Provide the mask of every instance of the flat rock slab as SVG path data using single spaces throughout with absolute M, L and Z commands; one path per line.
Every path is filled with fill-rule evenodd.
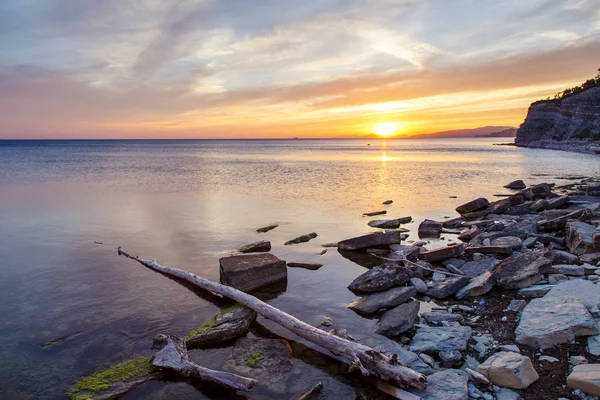
M 417 292 L 415 288 L 411 286 L 406 286 L 404 287 L 398 287 L 375 293 L 365 296 L 349 304 L 347 307 L 357 312 L 357 313 L 367 315 L 372 314 L 382 309 L 394 307 L 406 302 L 417 294 Z
M 406 283 L 410 280 L 411 276 L 410 270 L 402 266 L 395 264 L 386 264 L 381 266 L 375 267 L 363 274 L 357 277 L 348 287 L 351 291 L 361 293 L 373 293 L 389 289 Z
M 558 265 L 564 264 L 573 265 L 581 263 L 580 258 L 578 256 L 565 251 L 557 250 L 552 250 L 553 260 L 553 264 Z
M 465 249 L 465 253 L 467 256 L 471 256 L 476 253 L 485 254 L 501 254 L 510 255 L 513 251 L 512 247 L 508 246 L 495 246 L 489 245 L 491 246 L 470 246 Z
M 319 269 L 324 265 L 319 263 L 297 262 L 289 262 L 288 261 L 287 266 L 291 268 L 299 268 L 311 270 L 317 270 Z
M 186 338 L 186 345 L 188 349 L 195 348 L 204 348 L 213 346 L 224 343 L 243 336 L 247 333 L 252 322 L 256 319 L 257 315 L 253 310 L 244 307 L 233 311 L 234 312 L 219 314 L 214 317 L 214 324 L 209 328 L 190 337 Z
M 546 249 L 545 250 L 535 251 L 514 255 L 502 261 L 498 267 L 498 285 L 506 289 L 518 289 L 531 286 L 542 279 L 544 274 L 548 271 L 552 264 L 552 255 L 550 251 Z
M 571 253 L 578 254 L 583 254 L 600 252 L 600 245 L 595 245 L 593 235 L 597 232 L 595 227 L 583 222 L 576 221 L 566 223 L 567 239 L 567 245 L 569 246 Z
M 399 244 L 403 238 L 403 233 L 396 231 L 392 231 L 388 232 L 379 232 L 345 240 L 338 242 L 338 249 L 345 251 L 355 251 L 373 247 L 386 246 L 394 244 Z
M 427 237 L 439 237 L 442 231 L 443 226 L 442 222 L 426 219 L 418 226 L 418 234 L 420 238 Z
M 586 308 L 591 309 L 594 307 L 600 307 L 600 286 L 595 284 L 590 281 L 581 279 L 576 279 L 560 283 L 559 285 L 554 286 L 544 298 L 567 297 L 572 297 L 576 298 L 584 304 Z
M 567 378 L 567 385 L 574 389 L 578 389 L 588 394 L 595 396 L 600 396 L 600 364 L 582 364 L 574 367 L 572 373 Z
M 518 353 L 502 351 L 494 354 L 483 363 L 478 366 L 477 371 L 491 381 L 494 385 L 516 389 L 523 389 L 528 387 L 540 377 L 535 370 L 529 358 Z
M 287 273 L 286 262 L 271 254 L 251 254 L 247 255 L 224 257 L 219 260 L 220 266 L 220 282 L 243 291 L 251 291 L 278 281 L 287 279 Z
M 495 284 L 497 279 L 497 275 L 492 271 L 488 271 L 474 278 L 472 278 L 470 282 L 456 293 L 456 299 L 462 299 L 472 297 L 480 296 L 489 292 L 493 288 Z
M 412 328 L 418 316 L 420 306 L 420 302 L 416 301 L 412 301 L 412 302 L 400 305 L 384 313 L 376 325 L 376 332 L 386 336 L 397 336 L 407 331 Z
M 462 322 L 464 317 L 460 314 L 456 314 L 448 312 L 427 312 L 422 314 L 422 318 L 431 323 L 452 322 Z
M 394 229 L 399 228 L 400 224 L 401 223 L 397 220 L 393 219 L 387 219 L 383 220 L 373 220 L 368 222 L 368 225 L 375 228 L 388 229 Z
M 319 236 L 314 232 L 311 233 L 299 236 L 284 243 L 285 246 L 303 243 L 307 242 Z
M 555 264 L 549 269 L 548 273 L 555 274 L 561 274 L 569 276 L 585 276 L 585 267 L 577 265 L 559 264 Z
M 514 250 L 518 249 L 523 246 L 522 245 L 522 241 L 519 237 L 513 236 L 504 236 L 493 240 L 491 243 L 492 246 L 509 247 L 513 249 Z
M 532 298 L 539 298 L 543 297 L 551 290 L 556 286 L 553 285 L 534 285 L 527 288 L 520 289 L 517 293 L 525 297 Z
M 489 201 L 484 198 L 479 198 L 464 204 L 456 208 L 456 210 L 459 214 L 463 215 L 468 213 L 472 213 L 478 211 L 485 210 L 489 205 Z
M 464 243 L 453 245 L 436 249 L 423 252 L 419 253 L 419 258 L 428 262 L 438 262 L 452 258 L 460 257 L 464 252 Z
M 434 282 L 430 287 L 429 285 L 426 295 L 438 299 L 442 299 L 451 296 L 457 292 L 468 284 L 470 280 L 469 278 L 465 276 L 458 277 L 452 276 L 454 277 L 449 277 L 441 281 Z
M 471 277 L 475 277 L 480 275 L 486 272 L 491 271 L 501 262 L 495 258 L 485 258 L 482 259 L 465 263 L 460 269 L 466 276 Z
M 471 328 L 462 326 L 449 326 L 447 327 L 420 327 L 414 337 L 410 345 L 410 350 L 417 353 L 425 353 L 436 354 L 441 351 L 450 351 L 457 350 L 462 351 L 466 350 L 467 343 L 472 334 Z
M 468 400 L 468 375 L 463 371 L 452 369 L 448 369 L 448 370 L 437 372 L 428 376 L 427 379 L 427 388 L 425 392 L 411 391 L 424 400 Z
M 556 345 L 570 342 L 577 337 L 594 335 L 598 334 L 594 320 L 582 302 L 575 298 L 569 297 L 559 297 L 549 298 L 545 297 L 540 299 L 534 299 L 524 308 L 520 321 L 515 333 L 517 343 L 544 349 L 550 348 Z
M 269 241 L 259 241 L 240 247 L 237 251 L 241 253 L 267 252 L 271 250 L 271 242 Z

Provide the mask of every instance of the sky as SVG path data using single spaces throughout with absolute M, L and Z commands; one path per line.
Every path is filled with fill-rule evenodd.
M 377 130 L 394 130 L 398 136 L 490 125 L 518 126 L 525 118 L 529 104 L 595 76 L 600 65 L 600 8 L 597 0 L 254 0 L 1 0 L 0 5 L 0 138 L 185 138 L 350 137 L 371 135 Z

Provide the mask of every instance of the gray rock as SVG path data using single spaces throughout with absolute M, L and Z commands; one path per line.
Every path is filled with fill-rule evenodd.
M 552 363 L 557 362 L 561 361 L 560 360 L 554 357 L 548 356 L 540 356 L 539 359 L 540 361 L 544 361 Z
M 471 277 L 475 277 L 492 270 L 500 263 L 496 258 L 489 258 L 485 258 L 475 261 L 471 261 L 464 264 L 460 269 L 466 276 Z
M 271 250 L 271 242 L 269 241 L 263 241 L 265 240 L 256 242 L 240 247 L 237 251 L 241 253 L 267 252 Z
M 469 283 L 469 277 L 449 277 L 442 281 L 435 282 L 430 286 L 428 288 L 426 294 L 432 298 L 441 299 L 451 296 L 457 292 Z
M 417 246 L 412 246 L 396 244 L 390 246 L 392 253 L 386 257 L 388 258 L 401 260 L 402 259 L 406 259 L 410 261 L 415 261 L 420 253 L 421 252 L 421 248 Z
M 493 240 L 491 243 L 492 246 L 494 246 L 509 247 L 515 250 L 520 248 L 522 245 L 522 241 L 519 237 L 513 236 L 505 236 Z
M 470 229 L 466 231 L 465 231 L 457 236 L 458 239 L 464 242 L 468 242 L 474 238 L 480 233 L 480 229 L 476 226 L 475 226 Z
M 285 246 L 303 243 L 307 242 L 317 237 L 318 235 L 314 232 L 311 233 L 299 236 L 284 243 Z
M 516 300 L 511 300 L 507 308 L 507 312 L 508 311 L 518 312 L 522 310 L 526 305 L 527 304 L 525 300 L 518 300 L 514 299 Z
M 456 350 L 451 351 L 441 351 L 439 354 L 440 359 L 444 368 L 454 368 L 459 366 L 462 362 L 462 354 Z
M 381 246 L 387 246 L 400 243 L 403 237 L 401 232 L 397 231 L 390 231 L 388 232 L 379 232 L 344 240 L 338 243 L 338 249 L 345 251 L 352 251 Z
M 442 222 L 443 228 L 455 229 L 460 228 L 462 227 L 462 223 L 465 221 L 465 217 L 460 216 L 459 217 L 448 219 Z
M 547 296 L 541 299 L 534 299 L 526 306 L 522 313 L 521 319 L 515 333 L 517 343 L 544 349 L 560 344 L 567 343 L 579 336 L 586 336 L 598 334 L 594 320 L 583 304 L 577 299 L 570 297 L 558 297 L 548 298 Z
M 560 285 L 554 286 L 551 290 L 544 298 L 567 297 L 573 297 L 579 299 L 588 309 L 592 309 L 594 307 L 600 307 L 600 287 L 589 281 L 583 280 L 569 280 L 571 281 L 561 283 Z
M 588 360 L 583 356 L 570 356 L 569 359 L 569 363 L 574 366 L 578 365 L 587 364 L 588 362 Z
M 549 275 L 548 276 L 548 283 L 551 285 L 555 285 L 568 280 L 570 279 L 565 275 L 561 274 L 551 274 Z
M 356 292 L 372 293 L 385 290 L 407 283 L 411 277 L 410 272 L 407 268 L 393 264 L 387 264 L 377 267 L 375 267 L 363 274 L 357 277 L 348 287 L 351 291 Z
M 420 327 L 414 337 L 410 345 L 410 350 L 419 353 L 423 352 L 425 353 L 436 354 L 441 351 L 448 351 L 457 350 L 462 351 L 466 350 L 468 341 L 472 333 L 471 328 L 462 326 L 450 326 L 446 327 Z
M 548 250 L 540 250 L 514 255 L 501 262 L 498 268 L 498 286 L 508 289 L 518 289 L 528 287 L 541 280 L 543 276 L 552 265 L 552 253 Z
M 472 297 L 480 296 L 489 292 L 494 286 L 496 282 L 497 276 L 495 273 L 489 271 L 477 276 L 479 277 L 472 278 L 470 282 L 456 293 L 456 299 L 462 299 Z
M 323 265 L 323 264 L 318 263 L 298 262 L 288 262 L 286 267 L 295 268 L 300 268 L 310 270 L 316 270 L 320 269 Z
M 523 389 L 528 387 L 540 377 L 535 370 L 529 358 L 518 353 L 504 352 L 500 352 L 494 354 L 478 367 L 477 371 L 488 378 L 494 385 L 517 389 Z
M 528 237 L 524 240 L 523 241 L 523 246 L 527 248 L 532 248 L 537 242 L 537 238 L 535 237 Z
M 505 231 L 508 235 L 516 236 L 522 239 L 527 239 L 528 235 L 537 232 L 537 225 L 535 221 L 530 219 L 526 219 L 511 225 L 506 228 Z
M 427 237 L 439 237 L 441 233 L 443 227 L 442 223 L 437 221 L 426 219 L 419 225 L 418 230 L 418 234 L 420 238 Z
M 565 251 L 557 250 L 552 250 L 553 260 L 553 264 L 581 264 L 581 262 L 578 256 Z
M 425 293 L 429 289 L 423 280 L 419 278 L 413 277 L 414 278 L 410 278 L 410 284 L 415 288 L 418 293 Z
M 429 262 L 438 262 L 457 257 L 461 256 L 464 252 L 464 244 L 460 243 L 461 244 L 457 244 L 436 249 L 428 251 L 423 252 L 419 254 L 419 259 Z
M 197 333 L 191 332 L 189 337 L 186 338 L 186 345 L 188 349 L 209 347 L 224 343 L 246 335 L 252 323 L 257 318 L 257 313 L 245 307 L 236 309 L 230 312 L 225 312 L 214 317 L 214 323 L 207 329 L 203 329 Z
M 600 355 L 600 335 L 596 335 L 588 337 L 587 342 L 586 351 L 589 353 L 597 356 Z
M 546 209 L 549 210 L 565 207 L 569 202 L 571 198 L 567 195 L 562 195 L 564 196 L 559 196 L 555 198 L 548 198 L 547 201 L 548 205 L 547 203 Z
M 409 286 L 407 287 L 398 287 L 375 293 L 365 296 L 349 304 L 346 306 L 360 314 L 368 315 L 376 312 L 382 309 L 394 307 L 406 302 L 411 298 L 416 295 L 417 291 L 414 287 Z
M 449 267 L 447 266 L 451 265 L 457 268 L 460 268 L 467 262 L 463 260 L 455 258 L 451 258 L 446 260 L 442 263 L 445 267 Z
M 485 254 L 499 254 L 510 255 L 513 251 L 512 247 L 506 246 L 488 246 L 482 245 L 484 246 L 470 246 L 465 249 L 465 254 L 470 257 L 476 253 Z
M 505 188 L 517 190 L 525 189 L 526 187 L 525 182 L 524 184 L 523 180 L 515 180 L 504 186 Z
M 570 388 L 579 389 L 585 393 L 595 396 L 600 396 L 600 364 L 582 364 L 574 367 L 572 373 L 567 378 L 567 384 Z
M 261 254 L 254 254 L 226 257 L 219 259 L 220 269 L 220 281 L 224 284 L 243 291 L 251 291 L 276 282 L 287 279 L 287 273 L 286 262 L 271 254 L 265 253 Z
M 477 211 L 484 210 L 489 206 L 489 201 L 484 198 L 479 198 L 464 204 L 463 204 L 455 209 L 459 214 L 463 215 L 468 213 L 472 213 Z
M 517 294 L 530 298 L 537 298 L 544 297 L 551 289 L 556 286 L 545 284 L 547 285 L 536 285 L 518 290 Z
M 414 324 L 418 316 L 420 306 L 420 302 L 414 301 L 409 303 L 400 305 L 384 313 L 376 325 L 376 332 L 386 336 L 397 336 L 409 330 Z
M 585 276 L 585 270 L 583 266 L 574 265 L 558 264 L 559 265 L 554 265 L 549 269 L 548 273 L 555 274 L 561 274 L 569 276 Z
M 486 386 L 487 387 L 490 383 L 490 382 L 487 377 L 486 377 L 478 372 L 470 368 L 465 368 L 465 372 L 469 375 L 469 380 L 478 385 Z
M 449 369 L 451 370 L 440 371 L 428 376 L 427 388 L 425 392 L 411 391 L 424 400 L 468 400 L 468 377 L 466 373 L 462 371 Z
M 501 345 L 500 348 L 503 351 L 508 352 L 521 353 L 521 352 L 518 346 L 514 345 Z
M 600 252 L 600 244 L 594 242 L 594 234 L 597 235 L 595 227 L 583 222 L 576 221 L 566 223 L 567 239 L 567 245 L 569 246 L 571 253 L 578 254 L 584 254 Z
M 422 314 L 422 318 L 431 323 L 452 322 L 462 322 L 464 317 L 460 314 L 456 314 L 448 312 L 427 312 Z
M 496 395 L 496 400 L 522 400 L 522 397 L 516 392 L 512 390 L 511 389 L 494 386 L 494 391 Z
M 439 272 L 434 272 L 432 276 L 432 280 L 435 282 L 437 282 L 445 280 L 447 275 Z

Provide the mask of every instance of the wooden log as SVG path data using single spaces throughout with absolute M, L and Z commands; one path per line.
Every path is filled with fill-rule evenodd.
M 256 384 L 255 380 L 237 375 L 232 373 L 214 370 L 203 367 L 190 361 L 185 343 L 185 340 L 174 335 L 166 335 L 160 334 L 154 341 L 154 346 L 162 349 L 153 357 L 152 364 L 154 367 L 174 371 L 186 377 L 198 378 L 204 381 L 213 383 L 230 389 L 248 391 Z
M 359 369 L 363 375 L 369 375 L 371 370 L 384 381 L 392 380 L 404 385 L 414 387 L 421 391 L 427 390 L 427 378 L 423 375 L 398 363 L 395 358 L 384 352 L 378 351 L 364 345 L 341 338 L 318 329 L 264 302 L 253 296 L 231 287 L 220 284 L 186 271 L 174 268 L 165 267 L 152 260 L 146 260 L 126 252 L 119 248 L 118 254 L 134 260 L 151 269 L 165 274 L 179 278 L 205 290 L 227 297 L 252 309 L 264 317 L 288 329 L 297 335 L 349 361 L 353 367 Z

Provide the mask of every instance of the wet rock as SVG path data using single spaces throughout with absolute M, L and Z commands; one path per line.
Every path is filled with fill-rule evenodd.
M 290 245 L 308 242 L 312 239 L 316 238 L 318 236 L 315 232 L 311 232 L 313 233 L 306 234 L 285 242 L 284 245 Z
M 480 296 L 489 292 L 493 288 L 495 284 L 497 279 L 497 275 L 492 271 L 488 271 L 474 278 L 472 278 L 470 282 L 456 293 L 456 299 L 462 299 L 472 297 Z
M 440 359 L 444 368 L 454 368 L 459 366 L 462 362 L 462 355 L 459 351 L 453 350 L 455 351 L 443 351 L 439 353 Z
M 531 188 L 526 188 L 528 189 L 524 189 L 514 194 L 512 197 L 520 196 L 521 197 L 525 200 L 530 200 L 534 198 L 534 196 L 533 192 Z
M 427 389 L 425 392 L 412 391 L 423 400 L 468 400 L 468 390 L 467 386 L 468 382 L 468 376 L 464 371 L 450 369 L 435 373 L 428 376 Z
M 465 276 L 463 277 L 448 277 L 442 281 L 435 282 L 430 286 L 428 288 L 426 295 L 437 299 L 442 299 L 451 296 L 457 292 L 469 283 L 469 278 Z
M 474 227 L 458 235 L 458 239 L 464 242 L 468 242 L 474 238 L 480 233 L 480 229 L 476 226 L 474 226 Z
M 254 311 L 244 307 L 215 316 L 212 320 L 198 329 L 191 332 L 186 339 L 186 345 L 188 349 L 197 348 L 204 348 L 213 346 L 233 340 L 246 335 L 252 322 L 256 319 L 257 315 Z
M 418 293 L 425 293 L 428 289 L 427 285 L 425 283 L 422 279 L 415 277 L 411 278 L 410 279 L 410 284 L 415 288 Z
M 470 257 L 476 253 L 485 254 L 499 254 L 510 255 L 513 251 L 512 247 L 506 246 L 488 246 L 482 245 L 484 246 L 470 246 L 465 249 L 465 254 Z
M 569 342 L 580 336 L 596 335 L 598 331 L 592 317 L 583 304 L 579 300 L 569 297 L 561 297 L 549 298 L 545 297 L 540 299 L 534 299 L 526 306 L 522 313 L 521 319 L 515 333 L 517 343 L 544 349 L 560 344 Z
M 448 219 L 442 222 L 443 228 L 455 229 L 460 228 L 462 227 L 462 223 L 465 222 L 465 218 L 461 216 L 454 218 Z
M 273 225 L 264 226 L 266 227 L 259 228 L 255 231 L 258 233 L 264 233 L 274 229 L 278 227 L 280 225 L 276 224 L 271 224 Z
M 459 243 L 461 244 L 457 244 L 436 249 L 423 252 L 419 253 L 419 258 L 428 262 L 439 262 L 451 258 L 460 257 L 464 252 L 464 243 Z
M 267 252 L 271 250 L 271 242 L 269 241 L 259 241 L 240 247 L 237 251 L 241 253 Z
M 478 385 L 487 386 L 491 383 L 490 382 L 487 377 L 469 368 L 465 368 L 464 370 L 468 375 L 470 381 Z
M 551 285 L 555 285 L 562 282 L 569 280 L 569 279 L 566 275 L 560 274 L 549 274 L 548 277 L 548 283 Z
M 429 322 L 438 324 L 442 322 L 462 322 L 464 317 L 460 314 L 456 314 L 448 312 L 427 312 L 422 314 L 422 318 Z
M 410 273 L 408 269 L 394 264 L 385 264 L 385 265 L 373 268 L 365 273 L 357 277 L 348 287 L 351 291 L 369 293 L 377 292 L 389 289 L 407 283 L 411 277 Z
M 552 192 L 550 185 L 546 183 L 541 183 L 531 187 L 532 192 L 535 198 L 545 198 L 549 196 Z
M 226 257 L 219 259 L 220 267 L 220 282 L 243 291 L 251 291 L 276 282 L 287 279 L 287 273 L 286 262 L 271 254 L 266 253 L 264 254 L 254 254 Z
M 288 261 L 287 266 L 291 268 L 301 268 L 311 270 L 317 270 L 319 269 L 324 265 L 319 263 L 297 262 L 289 262 Z
M 588 337 L 587 341 L 586 350 L 589 354 L 596 355 L 596 356 L 600 355 L 600 335 L 596 335 Z
M 486 272 L 491 271 L 501 262 L 495 258 L 484 258 L 479 260 L 465 263 L 460 269 L 466 276 L 471 277 L 475 277 L 480 275 Z
M 550 267 L 548 273 L 555 274 L 561 274 L 569 276 L 585 276 L 585 270 L 583 266 L 573 265 L 557 264 L 559 265 L 554 265 Z
M 594 226 L 581 222 L 577 221 L 575 222 L 570 222 L 566 224 L 567 237 L 567 244 L 571 252 L 575 254 L 583 254 L 600 252 L 600 245 L 594 244 L 593 235 L 597 231 Z
M 404 303 L 416 295 L 417 291 L 414 287 L 409 286 L 407 287 L 397 287 L 365 296 L 349 304 L 347 307 L 360 314 L 368 315 L 376 312 L 382 309 L 394 307 Z
M 564 207 L 564 206 L 568 205 L 570 198 L 568 195 L 565 195 L 550 199 L 547 199 L 547 204 L 546 209 L 549 210 L 560 208 Z
M 391 245 L 390 248 L 393 251 L 386 258 L 399 260 L 406 259 L 410 261 L 415 261 L 420 253 L 421 252 L 421 248 L 417 246 L 413 246 L 403 245 L 395 244 L 397 245 Z
M 439 237 L 441 233 L 443 227 L 443 223 L 435 221 L 427 219 L 419 224 L 418 230 L 418 234 L 420 238 L 427 237 Z
M 488 378 L 494 385 L 516 389 L 523 389 L 528 387 L 540 377 L 535 370 L 529 358 L 518 353 L 504 352 L 500 352 L 494 354 L 478 367 L 477 371 Z
M 498 267 L 498 285 L 507 289 L 518 289 L 531 286 L 542 279 L 544 275 L 552 265 L 552 253 L 548 250 L 540 250 L 514 255 L 502 261 Z
M 387 213 L 387 211 L 385 210 L 380 210 L 382 211 L 369 212 L 363 213 L 363 216 L 372 216 L 383 215 Z
M 456 210 L 459 214 L 463 215 L 468 213 L 472 213 L 478 211 L 485 210 L 489 205 L 489 201 L 484 198 L 479 198 L 464 204 L 456 208 Z
M 403 233 L 396 231 L 391 231 L 387 232 L 379 232 L 349 239 L 338 242 L 338 250 L 351 251 L 360 250 L 372 247 L 387 246 L 394 244 L 399 244 L 403 238 Z
M 529 234 L 536 233 L 537 231 L 537 225 L 535 220 L 529 219 L 524 219 L 524 220 L 517 222 L 506 227 L 505 232 L 510 235 L 519 237 L 519 238 L 523 239 L 527 238 Z
M 530 298 L 539 298 L 544 296 L 555 286 L 545 284 L 547 285 L 536 285 L 518 290 L 517 294 Z
M 417 300 L 409 303 L 403 304 L 385 312 L 376 325 L 376 332 L 386 336 L 398 336 L 412 328 L 418 316 L 420 304 Z
M 381 204 L 388 205 L 393 203 L 393 200 L 387 200 L 385 201 Z
M 398 220 L 391 219 L 387 219 L 385 220 L 373 220 L 368 222 L 368 225 L 375 228 L 388 229 L 395 229 L 400 227 L 400 224 Z
M 523 246 L 522 245 L 522 241 L 519 237 L 513 236 L 504 236 L 493 240 L 491 243 L 492 246 L 509 247 L 513 249 L 514 250 L 518 249 Z
M 514 299 L 516 300 L 511 300 L 511 301 L 507 307 L 507 311 L 520 312 L 526 305 L 527 304 L 525 300 L 520 300 Z
M 319 381 L 318 383 L 308 390 L 295 398 L 295 400 L 311 400 L 317 397 L 321 392 L 323 388 L 323 384 Z
M 590 310 L 595 307 L 600 307 L 600 287 L 592 282 L 585 280 L 570 280 L 570 281 L 559 284 L 561 285 L 553 286 L 551 291 L 544 298 L 567 297 L 572 297 L 577 299 L 580 301 Z
M 524 184 L 523 180 L 515 180 L 504 186 L 504 188 L 512 189 L 517 190 L 525 189 L 526 187 L 525 182 Z
M 552 250 L 553 260 L 553 264 L 580 264 L 581 262 L 578 256 L 565 251 L 557 250 Z
M 472 333 L 471 328 L 462 326 L 449 326 L 447 327 L 420 327 L 414 337 L 410 345 L 410 350 L 417 353 L 422 353 L 436 354 L 441 351 L 451 351 L 455 350 L 462 351 L 466 350 L 468 341 Z
M 572 373 L 567 378 L 567 385 L 572 388 L 581 390 L 585 393 L 595 396 L 600 396 L 600 364 L 585 364 L 581 365 L 574 366 Z

